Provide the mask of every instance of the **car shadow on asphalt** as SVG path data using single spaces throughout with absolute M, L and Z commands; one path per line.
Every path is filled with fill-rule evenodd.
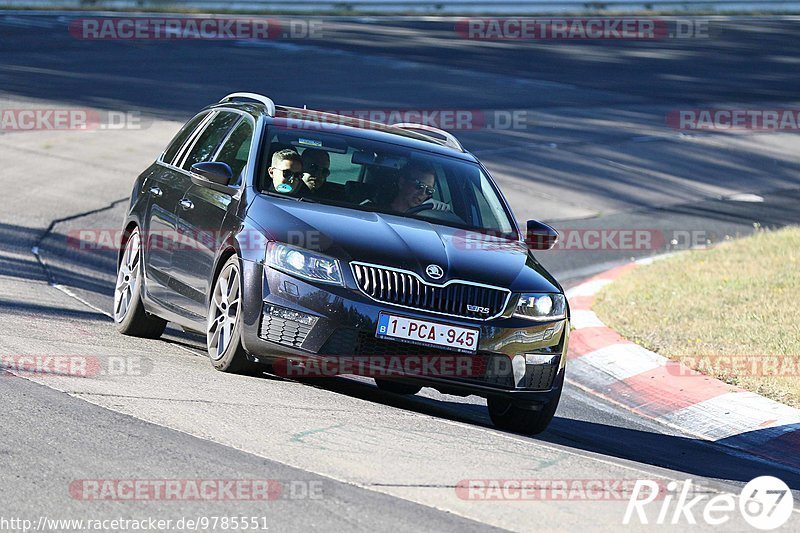
M 573 449 L 685 473 L 687 478 L 701 477 L 745 483 L 759 476 L 770 475 L 780 478 L 793 490 L 800 490 L 800 473 L 791 468 L 738 452 L 725 446 L 694 438 L 608 425 L 594 422 L 556 416 L 546 432 L 533 437 L 508 433 L 521 439 L 549 443 Z M 445 399 L 433 399 L 418 395 L 406 396 L 381 391 L 365 378 L 330 378 L 301 380 L 301 384 L 400 409 L 498 431 L 491 423 L 485 405 Z M 263 375 L 275 379 L 284 379 L 270 374 Z
M 694 438 L 608 425 L 588 421 L 556 417 L 546 432 L 539 437 L 543 441 L 628 460 L 644 463 L 685 473 L 688 477 L 699 476 L 745 483 L 756 477 L 769 475 L 780 478 L 793 490 L 800 490 L 800 473 L 797 468 L 747 454 L 729 447 L 722 441 L 716 443 Z M 758 438 L 751 433 L 750 438 Z
M 0 275 L 29 281 L 55 281 L 61 285 L 105 295 L 113 295 L 113 286 L 115 278 L 117 253 L 111 244 L 101 246 L 83 241 L 76 235 L 68 233 L 51 232 L 47 233 L 40 229 L 5 223 L 0 223 Z M 47 272 L 31 250 L 36 244 L 47 267 Z
M 32 318 L 48 318 L 64 320 L 99 321 L 108 321 L 107 317 L 101 313 L 90 310 L 83 311 L 55 305 L 45 305 L 8 300 L 4 298 L 0 298 L 0 316 L 20 315 Z

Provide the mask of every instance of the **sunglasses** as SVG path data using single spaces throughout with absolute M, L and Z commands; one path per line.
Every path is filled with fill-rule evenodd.
M 308 166 L 306 171 L 311 174 L 316 176 L 320 176 L 326 178 L 330 175 L 330 169 L 321 166 L 313 163 Z
M 433 196 L 436 192 L 436 188 L 429 186 L 423 182 L 418 179 L 411 180 L 406 180 L 413 183 L 416 189 L 426 192 L 424 193 L 429 196 Z
M 285 170 L 281 170 L 284 179 L 290 180 L 294 180 L 301 179 L 303 174 L 303 172 L 295 172 L 290 169 L 283 169 Z

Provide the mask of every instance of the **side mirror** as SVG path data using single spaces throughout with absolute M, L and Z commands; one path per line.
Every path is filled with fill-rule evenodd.
M 233 176 L 233 172 L 231 168 L 227 163 L 221 162 L 203 162 L 192 165 L 191 170 L 202 177 L 211 182 L 219 185 L 228 186 L 232 180 Z
M 558 241 L 558 232 L 550 226 L 536 220 L 529 220 L 527 223 L 527 230 L 525 238 L 525 242 L 529 249 L 534 250 L 549 250 L 553 248 Z

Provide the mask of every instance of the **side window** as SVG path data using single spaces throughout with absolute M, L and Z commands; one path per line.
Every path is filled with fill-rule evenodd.
M 236 113 L 222 112 L 215 117 L 200 135 L 183 163 L 182 168 L 188 171 L 194 163 L 209 161 L 233 124 L 237 122 L 240 116 Z
M 178 133 L 164 152 L 162 160 L 168 164 L 173 164 L 173 161 L 180 149 L 202 121 L 204 119 L 208 116 L 208 113 L 201 113 L 193 118 L 188 122 L 184 126 Z
M 354 167 L 351 162 L 352 150 L 345 154 L 329 153 L 330 163 L 330 174 L 326 180 L 331 183 L 337 183 L 343 185 L 349 181 L 356 181 L 360 178 L 354 171 Z M 357 169 L 360 171 L 360 167 Z
M 232 185 L 236 185 L 241 184 L 242 173 L 246 165 L 249 156 L 253 131 L 253 127 L 249 120 L 243 119 L 233 131 L 228 139 L 221 148 L 215 160 L 216 161 L 227 163 L 232 169 L 234 178 Z

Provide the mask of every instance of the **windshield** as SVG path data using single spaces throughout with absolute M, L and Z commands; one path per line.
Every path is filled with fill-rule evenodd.
M 505 235 L 516 235 L 514 225 L 495 189 L 478 164 L 408 149 L 391 144 L 326 132 L 272 128 L 268 136 L 268 155 L 259 174 L 258 188 L 261 192 L 361 210 L 389 213 L 456 227 Z

